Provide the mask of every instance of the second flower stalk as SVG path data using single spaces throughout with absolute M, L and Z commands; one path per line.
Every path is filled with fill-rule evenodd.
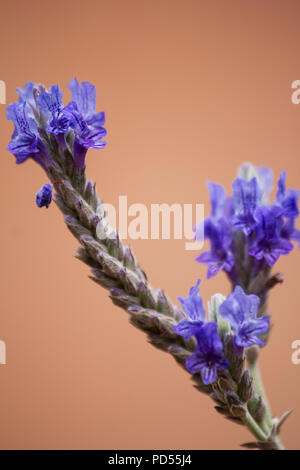
M 199 291 L 200 279 L 191 289 L 188 298 L 178 298 L 186 315 L 173 329 L 187 341 L 193 336 L 196 340 L 196 347 L 193 353 L 186 359 L 186 368 L 192 374 L 200 373 L 203 383 L 212 387 L 211 397 L 217 402 L 216 410 L 232 421 L 245 424 L 257 439 L 255 443 L 246 444 L 246 446 L 273 449 L 283 449 L 277 435 L 276 420 L 273 420 L 263 389 L 258 369 L 259 346 L 264 346 L 264 342 L 260 337 L 268 332 L 270 324 L 268 315 L 259 317 L 259 310 L 260 298 L 254 295 L 247 295 L 240 286 L 236 286 L 233 292 L 226 298 L 220 294 L 215 294 L 208 304 L 208 320 Z M 245 368 L 248 358 L 248 369 Z

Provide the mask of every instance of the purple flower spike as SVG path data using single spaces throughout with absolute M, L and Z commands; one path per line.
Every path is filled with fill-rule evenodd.
M 42 166 L 49 176 L 52 168 L 66 153 L 72 154 L 76 169 L 84 170 L 86 153 L 89 148 L 96 149 L 103 149 L 107 143 L 102 141 L 107 132 L 103 126 L 105 122 L 105 112 L 96 113 L 96 91 L 94 86 L 88 82 L 83 82 L 81 87 L 75 78 L 68 84 L 72 94 L 72 100 L 66 107 L 63 103 L 61 90 L 57 85 L 51 86 L 49 92 L 44 86 L 28 82 L 23 89 L 17 89 L 19 96 L 19 101 L 7 106 L 7 118 L 15 123 L 15 128 L 11 141 L 8 146 L 8 150 L 15 155 L 17 163 L 22 163 L 30 157 Z
M 211 215 L 195 227 L 195 239 L 200 241 L 203 231 L 203 224 L 205 238 L 210 240 L 211 246 L 210 250 L 202 253 L 195 260 L 208 266 L 207 275 L 208 280 L 223 270 L 234 285 L 245 285 L 245 282 L 252 281 L 267 265 L 273 266 L 281 255 L 287 255 L 293 248 L 292 240 L 297 242 L 300 249 L 300 231 L 296 226 L 296 220 L 299 215 L 298 202 L 300 191 L 292 189 L 286 189 L 286 171 L 280 175 L 275 203 L 270 204 L 269 197 L 273 187 L 273 173 L 271 169 L 266 167 L 255 167 L 247 162 L 239 170 L 239 177 L 235 179 L 232 185 L 233 191 L 233 197 L 226 196 L 225 189 L 221 186 L 210 181 L 207 185 L 210 193 Z

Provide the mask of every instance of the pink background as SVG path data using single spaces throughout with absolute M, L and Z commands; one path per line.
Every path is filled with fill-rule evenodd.
M 300 78 L 299 45 L 299 1 L 254 0 L 158 1 L 51 1 L 1 1 L 0 55 L 1 60 L 0 77 L 7 84 L 7 103 L 16 100 L 15 88 L 30 80 L 50 85 L 58 83 L 67 95 L 67 82 L 74 77 L 95 83 L 99 94 L 99 109 L 107 112 L 108 147 L 102 151 L 90 151 L 87 163 L 87 174 L 97 181 L 99 193 L 105 201 L 116 204 L 119 195 L 128 195 L 128 203 L 205 203 L 208 213 L 207 179 L 222 182 L 229 191 L 237 167 L 244 161 L 272 166 L 277 175 L 287 168 L 289 186 L 299 188 L 300 107 L 291 103 L 291 82 Z M 0 367 L 1 401 L 0 447 L 4 449 L 106 449 L 235 449 L 251 437 L 247 431 L 226 421 L 214 411 L 212 401 L 195 390 L 188 377 L 168 355 L 156 350 L 146 342 L 144 335 L 129 324 L 126 313 L 112 305 L 106 292 L 88 279 L 88 268 L 72 257 L 78 244 L 67 231 L 56 206 L 41 211 L 35 206 L 34 195 L 47 178 L 31 161 L 18 168 L 6 148 L 13 128 L 5 119 L 5 106 L 0 105 L 2 159 L 0 191 L 1 231 L 1 307 L 0 336 L 7 344 L 7 365 Z M 291 407 L 295 410 L 283 429 L 283 439 L 288 448 L 300 449 L 299 434 L 300 408 L 299 403 L 300 367 L 291 363 L 291 342 L 300 338 L 299 253 L 297 249 L 288 257 L 282 258 L 275 268 L 285 275 L 285 283 L 273 291 L 270 306 L 275 325 L 269 345 L 263 352 L 261 361 L 265 383 L 275 415 L 279 415 Z M 205 279 L 205 268 L 194 262 L 195 252 L 185 252 L 183 241 L 138 241 L 130 243 L 155 287 L 164 287 L 172 299 L 185 294 L 198 277 Z M 201 290 L 205 303 L 214 292 L 229 293 L 227 280 L 221 275 L 211 281 L 202 283 Z

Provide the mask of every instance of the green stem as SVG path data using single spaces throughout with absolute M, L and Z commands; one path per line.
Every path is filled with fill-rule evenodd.
M 254 380 L 256 391 L 258 395 L 262 397 L 265 407 L 266 407 L 265 420 L 270 428 L 271 429 L 273 425 L 272 415 L 270 406 L 265 392 L 260 372 L 258 364 L 258 361 L 255 361 L 255 363 L 249 363 L 248 366 L 249 366 L 249 370 Z
M 278 450 L 285 450 L 283 443 L 281 441 L 280 437 L 278 436 L 274 438 L 274 442 L 277 444 Z
M 259 396 L 263 399 L 264 404 L 266 408 L 265 416 L 262 425 L 264 431 L 262 431 L 266 438 L 261 440 L 267 440 L 272 429 L 273 425 L 273 421 L 271 409 L 263 384 L 257 360 L 253 363 L 249 362 L 248 364 L 249 370 L 254 380 L 256 391 Z M 278 450 L 284 450 L 284 447 L 278 435 L 272 439 L 276 443 Z M 255 435 L 252 428 L 245 422 L 248 427 L 253 433 Z M 267 435 L 266 432 L 269 428 L 269 432 Z M 258 426 L 254 419 L 252 418 L 256 425 Z
M 245 424 L 252 434 L 260 441 L 268 441 L 268 434 L 265 433 L 248 411 L 247 411 L 246 415 L 243 419 L 244 424 Z M 280 440 L 280 439 L 277 435 L 274 439 L 273 437 L 273 442 L 276 446 L 277 451 L 278 450 L 285 450 L 283 445 Z
M 258 424 L 256 422 L 249 412 L 247 411 L 246 415 L 243 419 L 243 421 L 244 423 L 256 438 L 261 441 L 265 441 L 269 438 L 268 437 Z

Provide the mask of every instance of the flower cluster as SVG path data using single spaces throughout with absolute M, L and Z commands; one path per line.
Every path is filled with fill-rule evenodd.
M 246 295 L 240 286 L 236 286 L 235 290 L 226 299 L 216 293 L 209 305 L 209 321 L 206 321 L 206 315 L 201 297 L 198 295 L 200 279 L 197 284 L 190 289 L 189 296 L 185 299 L 178 297 L 186 316 L 174 328 L 176 333 L 186 340 L 192 337 L 196 337 L 197 345 L 195 351 L 186 359 L 186 368 L 192 374 L 200 372 L 204 384 L 210 384 L 216 381 L 218 373 L 229 367 L 229 360 L 224 356 L 223 346 L 226 336 L 232 335 L 235 347 L 235 354 L 242 356 L 244 349 L 256 344 L 263 346 L 264 342 L 260 337 L 269 330 L 269 320 L 268 316 L 258 317 L 260 299 L 254 295 Z
M 210 250 L 203 253 L 196 260 L 208 266 L 207 278 L 215 276 L 219 271 L 224 270 L 234 285 L 242 285 L 246 290 L 254 278 L 262 271 L 270 269 L 276 262 L 281 255 L 287 255 L 293 248 L 292 241 L 296 241 L 300 246 L 300 232 L 295 225 L 299 213 L 298 206 L 299 191 L 286 188 L 286 171 L 281 174 L 278 183 L 278 188 L 275 200 L 272 204 L 268 200 L 273 187 L 273 175 L 272 170 L 266 167 L 257 168 L 250 164 L 244 164 L 240 169 L 237 177 L 232 184 L 233 196 L 226 196 L 225 189 L 220 185 L 213 183 L 208 183 L 211 205 L 211 214 L 204 222 L 204 232 L 205 238 L 210 240 Z M 200 237 L 199 225 L 196 229 L 196 239 Z
M 75 170 L 83 170 L 85 166 L 85 156 L 89 148 L 100 149 L 107 145 L 103 140 L 107 133 L 103 126 L 105 122 L 105 113 L 96 111 L 96 89 L 90 82 L 83 82 L 80 86 L 76 78 L 69 83 L 69 89 L 72 95 L 71 102 L 65 107 L 62 100 L 63 95 L 59 87 L 55 85 L 48 90 L 43 86 L 30 82 L 25 85 L 24 90 L 18 89 L 19 101 L 7 106 L 7 118 L 13 122 L 15 127 L 8 149 L 16 158 L 16 162 L 20 164 L 30 158 L 39 163 L 50 177 L 49 170 L 54 163 L 59 163 L 59 158 L 63 159 L 66 151 L 71 155 Z M 50 205 L 52 195 L 52 186 L 48 183 L 37 194 L 36 202 L 39 207 Z

